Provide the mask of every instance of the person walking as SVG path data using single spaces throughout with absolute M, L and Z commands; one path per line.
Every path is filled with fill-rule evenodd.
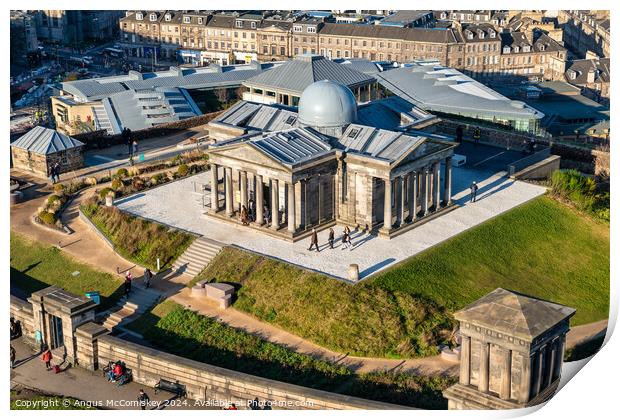
M 150 282 L 153 276 L 153 275 L 149 268 L 144 269 L 143 280 L 144 287 L 148 289 L 150 286 Z
M 343 231 L 342 238 L 342 243 L 341 250 L 344 250 L 348 245 L 348 239 L 347 237 L 348 235 L 346 227 L 345 228 Z
M 11 344 L 10 349 L 10 353 L 11 369 L 13 369 L 15 365 L 16 356 L 16 352 L 13 346 Z
M 350 251 L 352 248 L 351 235 L 351 231 L 349 227 L 347 226 L 345 226 L 346 238 L 347 247 L 348 247 Z
M 476 200 L 476 196 L 478 189 L 478 185 L 477 187 L 476 181 L 473 181 L 470 187 L 470 202 L 475 202 Z
M 54 167 L 55 184 L 56 183 L 58 183 L 60 179 L 61 167 L 60 163 L 58 162 L 56 162 L 53 167 Z
M 330 248 L 331 249 L 335 248 L 334 247 L 334 232 L 333 228 L 330 227 L 329 232 L 328 240 Z
M 148 405 L 150 401 L 150 397 L 145 393 L 143 389 L 140 389 L 139 392 L 137 399 L 139 402 L 141 409 L 141 410 L 145 410 Z
M 319 251 L 318 242 L 318 236 L 315 228 L 312 229 L 310 248 L 307 250 L 311 251 L 313 246 L 315 246 L 317 252 L 321 252 Z
M 132 143 L 132 154 L 133 156 L 137 156 L 138 154 L 138 144 L 137 140 L 134 139 Z
M 51 362 L 53 357 L 51 352 L 49 348 L 46 348 L 42 355 L 42 360 L 44 361 L 46 368 L 47 371 L 51 370 Z
M 124 287 L 125 294 L 126 298 L 129 298 L 129 295 L 131 291 L 132 282 L 131 284 L 133 278 L 132 275 L 130 271 L 127 271 L 125 278 Z

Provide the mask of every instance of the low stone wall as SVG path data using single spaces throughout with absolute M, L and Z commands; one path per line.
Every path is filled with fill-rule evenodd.
M 194 361 L 169 354 L 107 335 L 101 335 L 96 342 L 99 367 L 104 366 L 110 361 L 123 360 L 132 371 L 134 381 L 153 387 L 161 378 L 186 385 L 189 398 L 201 401 L 231 401 L 241 408 L 247 407 L 249 402 L 257 399 L 263 404 L 270 401 L 273 409 L 409 409 L 405 407 L 322 391 L 258 377 Z
M 22 330 L 22 334 L 26 341 L 32 342 L 36 341 L 34 335 L 35 331 L 33 323 L 33 314 L 32 305 L 28 302 L 12 295 L 10 297 L 10 316 L 21 323 Z

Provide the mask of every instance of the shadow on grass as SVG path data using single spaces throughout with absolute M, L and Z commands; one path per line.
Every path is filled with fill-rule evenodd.
M 307 355 L 296 353 L 291 349 L 262 340 L 258 337 L 218 323 L 212 319 L 198 315 L 186 309 L 176 309 L 161 318 L 150 311 L 129 325 L 128 328 L 140 333 L 151 346 L 170 353 L 193 360 L 261 377 L 303 386 L 362 398 L 427 409 L 447 409 L 447 402 L 441 394 L 442 390 L 454 383 L 454 379 L 442 377 L 423 377 L 397 372 L 375 372 L 357 375 L 346 367 L 332 362 L 313 358 Z
M 605 336 L 603 333 L 601 336 L 597 337 L 585 342 L 577 344 L 576 346 L 567 350 L 565 356 L 565 362 L 571 362 L 584 359 L 594 355 L 599 351 L 603 344 Z

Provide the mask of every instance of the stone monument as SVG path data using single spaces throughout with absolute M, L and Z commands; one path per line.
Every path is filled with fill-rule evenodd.
M 460 322 L 461 347 L 460 356 L 460 377 L 458 383 L 445 390 L 443 394 L 449 400 L 449 409 L 511 409 L 528 407 L 542 403 L 553 395 L 559 383 L 564 354 L 566 335 L 569 329 L 569 319 L 575 314 L 575 309 L 499 288 L 454 314 L 455 318 Z

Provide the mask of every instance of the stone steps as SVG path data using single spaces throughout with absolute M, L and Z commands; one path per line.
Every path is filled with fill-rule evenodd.
M 119 300 L 118 305 L 107 313 L 104 321 L 103 326 L 110 330 L 120 325 L 133 320 L 147 311 L 159 301 L 162 296 L 158 293 L 134 285 L 128 299 L 125 297 Z
M 173 265 L 173 270 L 177 272 L 181 272 L 190 276 L 194 277 L 200 273 L 212 260 L 221 250 L 222 246 L 214 242 L 204 238 L 197 238 L 183 254 L 177 259 Z

